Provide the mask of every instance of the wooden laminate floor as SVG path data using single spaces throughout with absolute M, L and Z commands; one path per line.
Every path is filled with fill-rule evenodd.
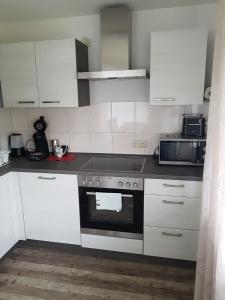
M 0 300 L 11 300 L 70 300 L 74 299 L 85 300 L 97 299 L 124 300 L 132 299 L 139 300 L 152 299 L 156 300 L 177 299 L 184 300 L 193 299 L 195 269 L 193 265 L 186 264 L 182 264 L 172 261 L 139 257 L 134 255 L 106 253 L 100 251 L 96 252 L 89 250 L 73 247 L 31 242 L 20 242 L 0 263 Z

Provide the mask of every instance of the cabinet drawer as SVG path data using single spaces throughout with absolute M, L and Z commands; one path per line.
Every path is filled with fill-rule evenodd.
M 197 231 L 185 230 L 173 229 L 154 227 L 150 227 L 144 226 L 144 255 L 148 255 L 168 258 L 188 260 L 195 261 L 197 256 L 198 236 L 199 232 Z
M 151 226 L 168 227 L 186 229 L 199 230 L 200 219 L 201 205 L 201 198 L 176 197 L 170 196 L 145 195 L 144 202 L 144 225 Z
M 150 179 L 146 179 L 145 182 L 145 194 L 163 195 L 174 196 L 198 197 L 202 197 L 202 182 L 198 181 L 190 181 L 176 180 Z

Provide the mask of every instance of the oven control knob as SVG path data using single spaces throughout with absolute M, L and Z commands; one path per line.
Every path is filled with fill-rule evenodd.
M 93 186 L 93 180 L 89 180 L 89 185 L 92 186 Z
M 99 180 L 97 180 L 96 183 L 97 186 L 100 186 L 101 185 L 101 181 Z
M 123 182 L 121 181 L 119 181 L 118 184 L 119 187 L 122 187 L 123 186 Z
M 126 186 L 128 189 L 131 185 L 131 183 L 130 182 L 126 182 Z
M 138 183 L 136 182 L 133 183 L 133 188 L 137 188 L 138 187 Z

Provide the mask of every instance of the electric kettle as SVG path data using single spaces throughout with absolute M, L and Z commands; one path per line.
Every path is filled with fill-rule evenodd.
M 23 138 L 22 134 L 18 133 L 13 133 L 9 135 L 9 147 L 11 150 L 11 156 L 16 157 L 26 156 L 25 155 L 25 150 Z

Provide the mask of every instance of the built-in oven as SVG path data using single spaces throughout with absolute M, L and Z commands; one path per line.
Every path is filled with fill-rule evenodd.
M 139 178 L 109 177 L 105 176 L 78 176 L 79 190 L 80 215 L 81 229 L 81 233 L 125 238 L 138 239 L 143 239 L 143 203 L 144 199 L 143 184 L 143 179 Z

